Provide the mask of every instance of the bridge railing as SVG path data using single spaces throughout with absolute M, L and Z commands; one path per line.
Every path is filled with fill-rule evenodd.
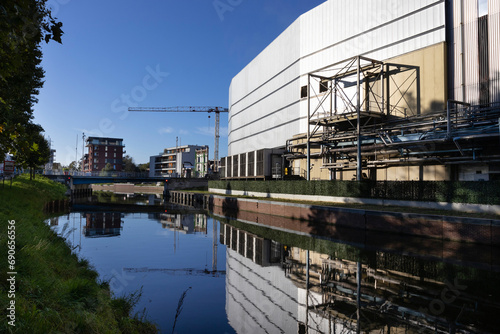
M 134 172 L 100 171 L 92 172 L 70 171 L 61 172 L 49 171 L 45 171 L 44 175 L 62 175 L 66 176 L 87 177 L 105 177 L 128 178 L 149 178 L 149 172 Z

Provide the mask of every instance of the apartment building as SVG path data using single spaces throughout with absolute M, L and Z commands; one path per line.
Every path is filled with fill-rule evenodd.
M 209 160 L 209 149 L 207 145 L 206 147 L 199 149 L 196 150 L 195 165 L 195 172 L 194 177 L 203 177 L 208 174 L 210 161 Z
M 122 138 L 92 137 L 88 137 L 86 141 L 86 146 L 88 150 L 84 157 L 84 166 L 83 170 L 86 172 L 100 171 L 104 169 L 109 163 L 115 171 L 122 171 L 123 167 L 123 155 L 126 153 Z
M 208 146 L 188 145 L 183 146 L 165 148 L 163 152 L 158 155 L 152 156 L 150 158 L 150 169 L 149 176 L 152 177 L 194 177 L 196 158 L 196 151 L 206 149 L 208 153 Z

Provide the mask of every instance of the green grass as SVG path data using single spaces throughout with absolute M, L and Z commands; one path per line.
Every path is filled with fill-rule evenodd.
M 0 253 L 0 281 L 1 333 L 157 333 L 156 326 L 143 320 L 139 315 L 130 318 L 130 313 L 138 299 L 135 295 L 130 297 L 112 298 L 108 283 L 97 281 L 98 275 L 85 260 L 79 260 L 76 255 L 72 254 L 64 239 L 58 236 L 44 223 L 45 217 L 42 211 L 43 206 L 47 201 L 64 198 L 66 187 L 39 176 L 30 181 L 28 177 L 22 176 L 15 179 L 10 187 L 10 181 L 0 185 Z M 7 239 L 8 225 L 11 220 L 15 220 L 15 268 L 16 274 L 15 299 L 15 327 L 8 325 L 7 308 L 11 299 L 8 295 L 9 290 L 8 259 Z

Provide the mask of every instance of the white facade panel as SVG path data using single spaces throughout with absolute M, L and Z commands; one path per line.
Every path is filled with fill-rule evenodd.
M 490 101 L 496 102 L 500 100 L 500 1 L 490 0 L 489 7 L 488 25 L 489 27 L 488 33 L 489 45 L 489 60 L 490 82 Z
M 479 64 L 478 43 L 477 0 L 468 0 L 464 2 L 464 26 L 465 48 L 465 77 L 467 82 L 466 87 L 466 101 L 473 104 L 479 103 Z
M 452 60 L 453 62 L 453 69 L 454 79 L 452 84 L 453 86 L 453 98 L 456 100 L 465 101 L 465 78 L 463 73 L 464 65 L 465 64 L 463 60 L 465 56 L 464 51 L 463 39 L 464 40 L 462 25 L 462 11 L 461 6 L 452 4 L 450 9 L 452 17 L 453 17 L 452 22 L 453 28 L 449 27 L 452 29 L 453 42 L 452 40 L 453 56 Z
M 465 101 L 474 104 L 480 104 L 480 70 L 479 47 L 478 0 L 457 0 L 450 2 L 449 7 L 453 18 L 452 25 L 449 29 L 453 32 L 450 43 L 450 56 L 449 60 L 453 65 L 453 82 L 448 83 L 452 86 L 453 96 L 449 97 L 456 100 Z M 488 47 L 489 86 L 490 102 L 500 102 L 500 66 L 499 61 L 500 53 L 499 49 L 500 37 L 500 1 L 494 0 L 488 0 Z
M 489 0 L 488 3 L 488 11 L 489 15 L 492 15 L 500 13 L 500 2 L 497 0 Z
M 233 79 L 230 87 L 229 142 L 228 154 L 232 155 L 259 149 L 285 146 L 286 140 L 297 134 L 307 132 L 307 103 L 300 99 L 300 87 L 307 85 L 307 74 L 314 71 L 354 56 L 361 55 L 381 60 L 390 58 L 445 41 L 445 2 L 440 0 L 407 1 L 403 0 L 329 0 L 301 16 Z

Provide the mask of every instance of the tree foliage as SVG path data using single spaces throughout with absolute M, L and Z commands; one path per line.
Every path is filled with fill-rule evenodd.
M 73 170 L 80 171 L 81 169 L 81 164 L 76 161 L 73 161 L 69 164 L 68 169 L 68 170 L 73 171 Z
M 107 163 L 103 169 L 100 171 L 106 172 L 110 171 L 114 171 L 115 169 L 114 170 L 113 165 L 110 164 L 112 163 Z
M 44 41 L 54 40 L 61 43 L 62 29 L 62 23 L 56 21 L 46 6 L 46 0 L 2 0 L 0 6 L 0 160 L 4 157 L 6 153 L 13 153 L 17 161 L 32 166 L 34 161 L 43 161 L 46 153 L 41 151 L 45 146 L 41 134 L 44 130 L 41 126 L 33 124 L 33 108 L 37 101 L 36 97 L 43 84 L 44 71 L 41 66 L 42 54 L 40 44 Z
M 143 163 L 138 165 L 138 168 L 140 172 L 148 172 L 149 170 L 150 164 L 148 163 Z
M 135 164 L 133 158 L 128 155 L 127 155 L 123 157 L 123 171 L 128 172 L 138 172 L 139 170 L 137 166 Z

